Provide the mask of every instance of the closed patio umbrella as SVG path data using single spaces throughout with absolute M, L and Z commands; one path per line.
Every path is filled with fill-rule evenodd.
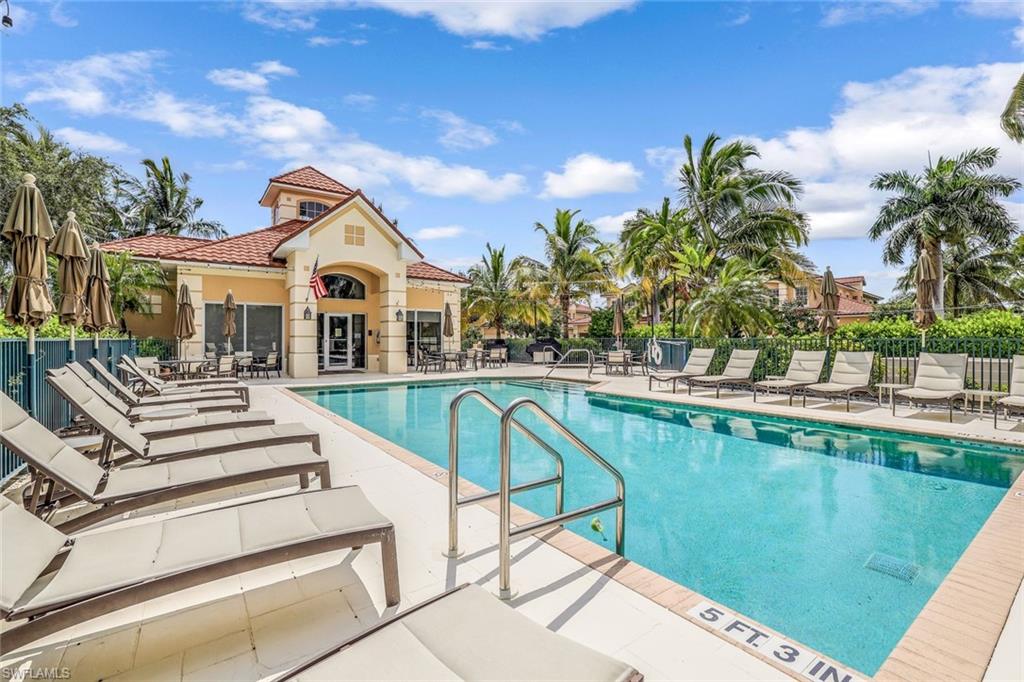
M 925 248 L 919 257 L 916 269 L 916 321 L 921 327 L 928 328 L 937 320 L 934 307 L 935 289 L 938 283 L 938 274 L 933 260 L 929 251 Z
M 35 185 L 35 176 L 25 173 L 22 183 L 17 189 L 0 236 L 11 242 L 14 280 L 5 306 L 5 316 L 8 321 L 25 326 L 28 330 L 26 376 L 26 401 L 30 413 L 36 414 L 34 393 L 35 369 L 35 330 L 47 320 L 54 310 L 47 283 L 46 245 L 55 235 L 42 195 Z
M 820 312 L 821 316 L 819 327 L 822 334 L 828 337 L 837 329 L 837 314 L 839 303 L 839 292 L 831 269 L 827 265 L 825 274 L 822 278 L 820 294 L 821 298 Z
M 624 317 L 621 299 L 616 299 L 614 305 L 613 325 L 612 332 L 616 340 L 616 345 L 617 349 L 621 350 L 622 344 L 622 337 L 624 333 Z
M 99 345 L 99 332 L 116 324 L 111 304 L 111 294 L 109 284 L 110 277 L 106 267 L 102 251 L 94 243 L 91 253 L 85 295 L 86 308 L 82 325 L 85 330 L 94 334 L 93 347 L 93 355 L 96 356 Z
M 455 334 L 454 328 L 452 311 L 449 303 L 445 304 L 443 323 L 443 331 L 442 329 L 443 336 L 449 339 L 453 338 Z
M 182 341 L 192 338 L 195 334 L 194 308 L 192 302 L 189 288 L 186 283 L 182 283 L 180 287 L 177 302 L 177 307 L 175 325 L 175 336 L 178 341 L 178 356 L 179 360 L 184 360 L 182 349 Z
M 49 252 L 58 258 L 58 272 L 57 277 L 61 295 L 58 311 L 61 322 L 70 326 L 69 357 L 72 362 L 75 358 L 75 339 L 76 327 L 82 324 L 86 312 L 85 293 L 88 276 L 88 264 L 89 252 L 86 246 L 74 211 L 69 211 L 65 222 L 57 231 L 49 246 Z
M 222 332 L 226 340 L 229 355 L 232 351 L 231 339 L 237 333 L 236 320 L 236 304 L 232 293 L 229 289 L 224 302 L 224 318 L 222 328 Z

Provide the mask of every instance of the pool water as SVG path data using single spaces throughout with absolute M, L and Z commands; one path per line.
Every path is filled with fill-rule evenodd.
M 580 385 L 561 382 L 496 380 L 301 389 L 297 392 L 367 429 L 446 468 L 448 408 L 453 396 L 468 386 L 479 388 L 502 407 L 522 395 L 535 399 L 623 473 L 627 490 L 626 556 L 659 573 L 869 675 L 874 674 L 1024 467 L 1022 451 L 931 438 L 830 426 L 660 403 L 587 394 Z M 492 491 L 498 487 L 498 418 L 474 400 L 464 402 L 460 415 L 460 475 Z M 612 478 L 564 442 L 529 412 L 521 411 L 518 419 L 554 444 L 565 457 L 565 502 L 567 510 L 615 496 Z M 553 474 L 552 460 L 539 448 L 514 432 L 512 456 L 513 484 Z M 614 511 L 602 513 L 603 535 L 593 530 L 589 518 L 568 525 L 576 532 L 613 549 Z M 553 487 L 517 494 L 513 501 L 539 514 L 554 512 Z

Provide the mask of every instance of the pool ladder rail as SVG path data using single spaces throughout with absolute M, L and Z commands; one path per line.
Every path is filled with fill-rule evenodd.
M 510 585 L 511 543 L 513 539 L 551 528 L 579 518 L 616 508 L 616 553 L 622 556 L 625 550 L 625 483 L 621 473 L 562 423 L 532 399 L 524 397 L 512 401 L 504 410 L 479 389 L 467 388 L 458 393 L 450 404 L 448 485 L 449 489 L 449 540 L 446 555 L 452 559 L 461 555 L 458 548 L 458 508 L 498 497 L 499 501 L 499 597 L 507 600 L 514 596 Z M 460 498 L 458 493 L 459 447 L 459 411 L 463 402 L 470 398 L 477 400 L 500 418 L 499 454 L 499 489 Z M 568 512 L 564 512 L 564 462 L 562 456 L 549 443 L 514 418 L 520 409 L 529 409 L 583 454 L 613 477 L 616 484 L 616 497 Z M 555 475 L 513 486 L 510 479 L 511 459 L 511 432 L 513 428 L 544 450 L 555 461 Z M 511 528 L 511 494 L 544 487 L 555 485 L 555 515 Z
M 549 378 L 553 372 L 561 366 L 568 368 L 588 368 L 587 377 L 590 378 L 593 372 L 593 368 L 595 363 L 595 356 L 591 350 L 583 348 L 574 348 L 566 351 L 554 364 L 545 375 L 544 379 Z M 587 358 L 587 364 L 567 364 L 563 365 L 566 359 L 574 355 L 585 354 Z M 557 354 L 558 350 L 551 346 L 544 346 L 544 351 L 550 350 Z

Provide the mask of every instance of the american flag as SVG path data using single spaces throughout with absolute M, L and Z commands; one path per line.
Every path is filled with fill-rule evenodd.
M 318 265 L 319 257 L 317 256 L 310 276 L 309 285 L 315 299 L 318 300 L 323 297 L 327 296 L 328 292 L 324 282 L 318 271 Z

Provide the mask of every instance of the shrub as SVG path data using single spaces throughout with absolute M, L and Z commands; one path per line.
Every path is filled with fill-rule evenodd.
M 928 336 L 934 338 L 1024 338 L 1024 316 L 1003 310 L 988 310 L 954 318 L 946 318 L 938 320 L 928 331 Z
M 60 323 L 56 316 L 50 318 L 36 330 L 36 337 L 40 339 L 68 339 L 70 335 L 70 327 Z M 0 320 L 0 338 L 7 339 L 20 339 L 27 338 L 27 329 L 20 325 L 13 325 L 5 320 Z M 126 338 L 115 328 L 105 330 L 100 334 L 101 338 Z M 79 328 L 76 332 L 76 337 L 81 339 L 91 338 L 91 334 Z

